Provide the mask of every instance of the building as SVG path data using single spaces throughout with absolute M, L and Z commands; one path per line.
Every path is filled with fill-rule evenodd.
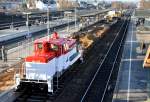
M 150 9 L 150 0 L 140 0 L 139 5 L 138 3 L 138 8 L 141 9 Z
M 111 7 L 114 9 L 122 9 L 123 7 L 123 3 L 118 1 L 114 1 L 114 3 L 113 1 Z
M 16 10 L 20 8 L 23 0 L 0 0 L 0 9 L 4 11 L 4 12 L 8 10 L 10 11 L 11 9 L 11 11 Z

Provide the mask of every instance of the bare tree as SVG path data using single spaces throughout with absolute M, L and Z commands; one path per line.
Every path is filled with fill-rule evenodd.
M 74 1 L 64 0 L 57 0 L 58 5 L 59 3 L 60 8 L 59 9 L 61 10 L 66 9 L 70 9 L 76 7 L 80 6 L 79 5 L 78 3 Z

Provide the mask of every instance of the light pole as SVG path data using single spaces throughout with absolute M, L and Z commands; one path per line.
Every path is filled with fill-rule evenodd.
M 12 21 L 11 26 L 12 30 L 14 30 L 14 26 L 13 19 L 13 14 L 12 16 Z
M 26 25 L 28 32 L 26 36 L 27 40 L 28 44 L 27 42 L 28 49 L 26 49 L 28 53 L 29 55 L 30 53 L 30 48 L 29 44 L 31 35 L 30 32 L 30 28 L 28 27 L 32 25 L 29 23 L 29 14 L 30 16 L 31 12 L 23 12 L 23 14 L 25 14 L 27 16 Z
M 77 21 L 76 23 L 77 17 L 77 13 L 76 15 L 77 12 L 76 5 L 75 3 L 75 30 L 77 26 Z
M 27 14 L 27 22 L 28 34 L 28 38 L 30 36 L 30 32 L 29 25 L 29 14 Z
M 67 32 L 69 32 L 69 20 L 70 22 L 69 17 L 69 13 L 68 15 L 68 23 Z
M 29 14 L 31 14 L 31 12 L 24 12 L 23 14 L 27 15 L 26 25 L 28 32 L 27 37 L 31 37 L 30 33 L 29 22 Z
M 95 1 L 96 10 L 98 10 L 98 1 L 96 0 Z
M 69 14 L 71 14 L 71 12 L 67 11 L 65 13 L 68 17 L 67 16 L 68 22 L 67 32 L 69 32 Z
M 48 12 L 50 12 L 49 8 L 50 4 L 49 6 L 50 1 L 48 0 L 47 9 L 47 40 L 49 40 L 50 28 L 50 21 L 49 17 L 50 13 Z

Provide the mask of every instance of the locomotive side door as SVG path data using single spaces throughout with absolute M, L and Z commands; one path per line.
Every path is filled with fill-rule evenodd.
M 69 49 L 67 45 L 65 44 L 64 43 L 62 47 L 63 57 L 63 68 L 64 70 L 67 69 L 67 68 L 69 64 L 69 55 L 68 54 L 69 50 L 68 52 Z

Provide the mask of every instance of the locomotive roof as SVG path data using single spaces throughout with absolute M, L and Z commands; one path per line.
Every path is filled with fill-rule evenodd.
M 46 37 L 45 37 L 35 40 L 34 44 L 35 43 L 46 43 L 47 42 L 52 44 L 59 45 L 68 44 L 70 46 L 76 43 L 76 40 L 71 38 L 60 38 L 56 39 L 50 38 L 49 39 Z

